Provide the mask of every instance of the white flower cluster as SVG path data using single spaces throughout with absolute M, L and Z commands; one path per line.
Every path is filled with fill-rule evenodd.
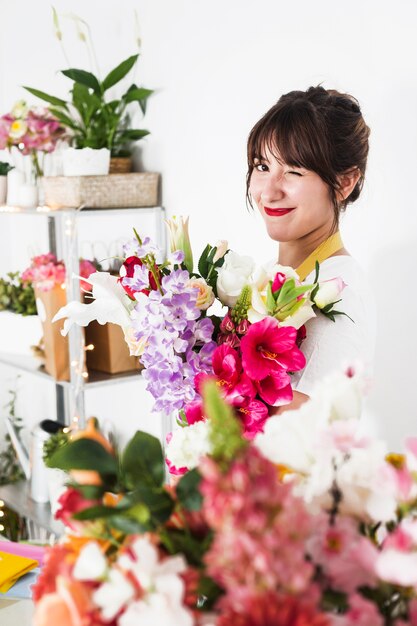
M 393 519 L 397 504 L 397 484 L 392 467 L 385 460 L 387 450 L 384 441 L 371 440 L 361 436 L 359 428 L 363 394 L 366 383 L 361 374 L 360 367 L 350 367 L 343 373 L 336 373 L 326 378 L 317 385 L 310 400 L 295 411 L 289 411 L 268 420 L 263 433 L 257 436 L 255 443 L 264 456 L 273 462 L 289 469 L 293 480 L 298 480 L 297 492 L 314 508 L 331 505 L 331 492 L 336 485 L 341 495 L 339 511 L 366 521 L 388 521 Z
M 73 574 L 75 579 L 86 581 L 103 581 L 93 595 L 93 600 L 100 610 L 102 619 L 109 622 L 116 618 L 118 626 L 165 626 L 169 624 L 173 626 L 193 626 L 192 614 L 183 604 L 185 586 L 180 574 L 186 570 L 186 560 L 181 556 L 170 557 L 160 562 L 156 547 L 145 537 L 139 537 L 130 547 L 130 553 L 121 554 L 112 568 L 108 569 L 107 562 L 96 542 L 87 543 L 81 551 L 74 567 Z M 139 597 L 132 580 L 136 581 L 141 592 Z

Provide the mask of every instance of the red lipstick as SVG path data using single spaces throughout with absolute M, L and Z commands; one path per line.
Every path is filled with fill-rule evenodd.
M 295 209 L 295 207 L 291 208 L 274 208 L 264 207 L 265 213 L 270 216 L 281 216 L 285 215 L 289 213 Z

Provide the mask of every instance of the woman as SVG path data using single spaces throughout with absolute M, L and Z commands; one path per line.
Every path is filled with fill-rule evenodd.
M 250 204 L 255 203 L 264 219 L 269 236 L 279 243 L 278 263 L 296 268 L 302 281 L 309 282 L 314 278 L 315 260 L 320 261 L 320 281 L 341 277 L 346 285 L 342 293 L 342 301 L 335 307 L 350 316 L 337 316 L 335 323 L 321 314 L 306 323 L 307 337 L 301 347 L 308 361 L 305 369 L 293 376 L 294 398 L 292 404 L 285 406 L 285 410 L 296 408 L 308 399 L 315 382 L 345 363 L 360 359 L 371 373 L 375 338 L 375 317 L 372 297 L 363 272 L 345 248 L 339 234 L 339 219 L 346 206 L 358 198 L 362 189 L 367 162 L 369 129 L 364 121 L 358 103 L 352 96 L 320 87 L 311 87 L 306 91 L 294 91 L 282 96 L 253 128 L 248 139 L 247 197 Z

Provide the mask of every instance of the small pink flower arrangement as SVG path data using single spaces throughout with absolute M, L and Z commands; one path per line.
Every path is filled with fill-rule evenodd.
M 31 283 L 36 287 L 42 291 L 50 291 L 56 286 L 64 285 L 66 274 L 65 264 L 61 261 L 58 261 L 55 254 L 49 253 L 33 257 L 31 261 L 31 265 L 23 272 L 21 277 L 23 282 Z M 80 277 L 87 278 L 97 270 L 91 261 L 80 259 Z M 89 285 L 85 281 L 81 281 L 80 283 L 82 290 L 89 290 Z
M 0 117 L 0 150 L 9 149 L 14 146 L 18 148 L 23 155 L 31 155 L 36 174 L 36 176 L 42 176 L 42 171 L 37 156 L 37 151 L 49 153 L 54 151 L 59 141 L 66 138 L 66 131 L 57 118 L 46 107 L 38 107 L 28 108 L 24 101 L 20 101 L 16 103 L 11 112 Z

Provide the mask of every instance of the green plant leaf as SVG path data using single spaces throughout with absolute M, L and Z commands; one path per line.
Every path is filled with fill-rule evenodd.
M 72 518 L 79 520 L 91 520 L 95 519 L 111 517 L 116 514 L 120 514 L 120 508 L 111 507 L 107 507 L 102 505 L 95 505 L 73 514 Z
M 128 91 L 123 97 L 126 103 L 129 103 L 135 101 L 143 101 L 147 99 L 154 91 L 144 88 L 135 88 Z
M 266 299 L 266 303 L 268 314 L 272 314 L 274 312 L 276 305 L 275 299 L 273 295 L 272 288 L 272 283 L 271 280 L 268 284 L 267 288 Z
M 75 82 L 85 86 L 92 89 L 96 94 L 101 95 L 101 87 L 99 82 L 97 78 L 91 73 L 81 69 L 72 68 L 67 70 L 62 70 L 61 73 Z
M 125 77 L 135 64 L 138 58 L 139 53 L 128 58 L 122 62 L 108 74 L 105 78 L 102 83 L 103 92 L 107 91 L 108 89 L 116 84 Z
M 158 524 L 158 525 L 167 521 L 171 515 L 174 508 L 174 501 L 165 489 L 152 487 L 145 485 L 139 485 L 132 495 L 132 498 L 138 503 L 145 505 L 149 511 L 152 520 Z
M 210 421 L 210 438 L 212 446 L 212 456 L 220 461 L 231 462 L 236 456 L 238 452 L 246 447 L 247 443 L 242 434 L 242 428 L 231 407 L 222 398 L 215 382 L 209 380 L 204 386 L 203 390 L 204 412 L 208 417 Z
M 177 485 L 176 492 L 179 500 L 185 509 L 192 511 L 200 511 L 203 499 L 199 490 L 199 486 L 202 478 L 201 475 L 196 468 L 184 474 Z
M 94 440 L 86 438 L 82 438 L 71 442 L 56 451 L 50 458 L 48 464 L 49 467 L 54 467 L 65 470 L 87 470 L 96 471 L 101 474 L 106 475 L 113 475 L 117 474 L 118 465 L 115 457 L 106 450 L 101 444 Z
M 161 486 L 163 482 L 165 474 L 165 464 L 161 445 L 158 439 L 144 432 L 137 431 L 125 449 L 122 458 L 122 471 L 126 481 L 128 488 L 133 489 L 138 483 L 142 483 L 153 486 Z
M 138 140 L 150 134 L 150 132 L 146 130 L 134 129 L 128 129 L 117 133 L 117 140 L 120 144 L 120 141 L 133 141 Z
M 61 111 L 61 110 L 54 107 L 49 107 L 50 112 L 65 126 L 72 129 L 73 130 L 81 130 L 81 127 L 77 124 L 75 120 L 71 118 L 66 114 Z
M 207 275 L 209 270 L 208 257 L 212 248 L 210 244 L 207 244 L 202 253 L 198 262 L 198 269 L 200 274 L 203 278 L 207 278 Z
M 22 87 L 33 95 L 55 106 L 60 106 L 67 109 L 67 102 L 59 98 L 49 95 L 44 92 L 27 86 Z
M 125 515 L 114 515 L 108 519 L 108 524 L 113 527 L 127 534 L 141 534 L 150 529 L 149 528 L 148 525 L 140 522 L 136 519 L 132 517 Z

